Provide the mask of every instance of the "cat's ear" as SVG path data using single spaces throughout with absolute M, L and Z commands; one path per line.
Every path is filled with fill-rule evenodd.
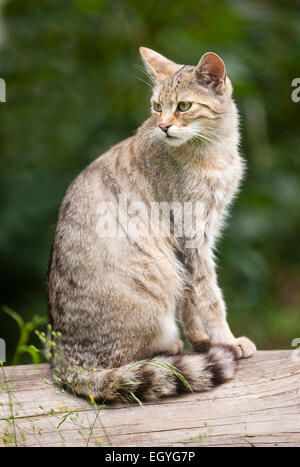
M 169 75 L 174 73 L 178 69 L 178 65 L 160 54 L 148 48 L 140 47 L 139 49 L 144 63 L 149 74 L 156 80 L 162 81 Z
M 204 54 L 201 59 L 195 70 L 196 78 L 197 82 L 202 86 L 207 88 L 215 94 L 221 94 L 225 88 L 226 82 L 226 69 L 223 61 L 216 53 L 209 52 Z

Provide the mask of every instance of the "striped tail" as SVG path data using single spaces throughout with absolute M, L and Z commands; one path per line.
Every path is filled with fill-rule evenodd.
M 140 362 L 136 362 L 112 369 L 85 369 L 74 366 L 61 365 L 55 361 L 53 367 L 60 373 L 56 373 L 64 387 L 81 396 L 89 396 L 93 399 L 108 402 L 127 402 L 136 399 L 143 401 L 154 401 L 163 397 L 175 396 L 191 390 L 197 392 L 207 391 L 233 377 L 237 363 L 237 355 L 234 347 L 227 345 L 214 345 L 205 353 L 180 354 L 173 356 L 161 356 Z

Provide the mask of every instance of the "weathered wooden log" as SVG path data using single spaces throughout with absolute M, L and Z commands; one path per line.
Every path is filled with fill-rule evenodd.
M 145 403 L 142 408 L 136 401 L 128 405 L 121 404 L 99 408 L 85 400 L 61 391 L 51 378 L 48 364 L 28 365 L 0 368 L 0 380 L 2 386 L 0 390 L 0 445 L 53 446 L 82 446 L 87 445 L 120 446 L 300 446 L 300 363 L 291 351 L 258 351 L 253 358 L 240 361 L 238 369 L 234 379 L 216 388 L 212 392 L 186 394 L 180 397 L 163 399 L 158 403 Z

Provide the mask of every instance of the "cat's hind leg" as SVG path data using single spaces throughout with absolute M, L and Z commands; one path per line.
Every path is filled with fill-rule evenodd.
M 152 343 L 152 349 L 154 354 L 159 353 L 165 353 L 173 355 L 180 353 L 183 348 L 183 343 L 179 336 L 178 329 L 175 320 L 175 316 L 170 315 L 166 315 L 159 320 L 157 334 Z

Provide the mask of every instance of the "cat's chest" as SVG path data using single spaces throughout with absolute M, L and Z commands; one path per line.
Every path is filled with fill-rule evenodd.
M 235 163 L 221 169 L 205 168 L 201 170 L 192 170 L 186 173 L 184 177 L 181 181 L 181 196 L 183 201 L 201 202 L 207 210 L 215 210 L 221 214 L 224 208 L 230 203 L 238 188 L 242 175 L 242 168 L 239 163 Z

